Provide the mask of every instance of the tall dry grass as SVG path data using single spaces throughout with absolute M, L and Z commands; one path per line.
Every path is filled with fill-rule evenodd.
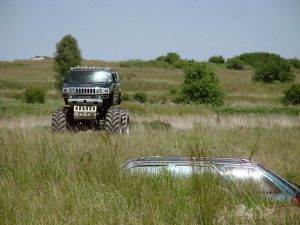
M 21 127 L 0 128 L 0 221 L 4 224 L 298 224 L 298 209 L 291 205 L 271 202 L 256 195 L 225 186 L 212 177 L 193 177 L 189 179 L 177 179 L 168 175 L 157 177 L 132 176 L 121 171 L 120 164 L 128 159 L 146 155 L 187 155 L 248 157 L 260 131 L 262 131 L 262 136 L 257 146 L 253 159 L 266 165 L 278 173 L 299 183 L 299 150 L 298 152 L 300 130 L 299 126 L 260 126 L 259 117 L 256 126 L 218 126 L 212 122 L 202 126 L 201 122 L 188 129 L 173 128 L 163 129 L 147 125 L 150 121 L 137 119 L 133 124 L 130 136 L 111 135 L 104 132 L 82 132 L 59 135 L 51 133 L 49 127 L 43 124 L 33 127 Z M 231 124 L 230 118 L 222 123 Z

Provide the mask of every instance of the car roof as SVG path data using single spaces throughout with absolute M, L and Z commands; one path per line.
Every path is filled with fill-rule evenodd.
M 122 165 L 126 167 L 138 164 L 140 165 L 144 165 L 156 163 L 161 164 L 166 164 L 170 163 L 183 164 L 195 163 L 200 164 L 222 164 L 239 165 L 243 164 L 244 165 L 254 165 L 256 164 L 247 159 L 241 158 L 237 158 L 215 157 L 196 157 L 176 156 L 143 156 L 145 157 L 141 157 L 134 159 L 129 160 Z

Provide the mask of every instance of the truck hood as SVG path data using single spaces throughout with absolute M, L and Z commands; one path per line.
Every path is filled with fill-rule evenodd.
M 70 83 L 64 83 L 63 87 L 65 88 L 76 87 L 94 87 L 109 88 L 111 84 L 112 83 L 82 83 L 78 84 Z

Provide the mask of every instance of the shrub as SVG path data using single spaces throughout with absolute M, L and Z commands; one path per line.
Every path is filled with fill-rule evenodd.
M 41 88 L 36 86 L 32 86 L 27 88 L 26 89 L 24 95 L 24 101 L 27 103 L 44 103 L 45 101 L 45 93 L 44 89 Z
M 143 92 L 137 92 L 136 94 L 135 92 L 134 99 L 136 100 L 141 103 L 142 103 L 146 102 L 147 98 L 147 94 Z
M 224 56 L 219 55 L 221 56 L 216 56 L 218 55 L 214 56 L 213 56 L 209 58 L 208 62 L 212 63 L 216 63 L 223 64 L 225 61 L 223 57 Z
M 265 83 L 271 83 L 275 81 L 285 82 L 289 81 L 293 81 L 294 77 L 294 76 L 291 72 L 291 65 L 285 59 L 281 58 L 272 58 L 274 57 L 263 60 L 259 65 L 257 65 L 253 79 L 255 81 L 261 81 Z
M 178 89 L 175 87 L 171 87 L 169 90 L 169 94 L 172 95 L 176 95 L 178 93 Z
M 129 94 L 125 93 L 122 93 L 122 97 L 121 95 L 123 101 L 129 101 L 130 99 L 130 98 Z
M 294 84 L 284 91 L 284 96 L 282 100 L 285 104 L 291 104 L 295 105 L 300 104 L 300 84 Z
M 226 67 L 230 69 L 238 70 L 242 70 L 244 67 L 243 63 L 242 62 L 242 61 L 235 57 L 234 58 L 228 59 L 226 63 Z
M 224 103 L 224 95 L 220 87 L 220 83 L 215 74 L 211 68 L 208 63 L 203 63 L 191 61 L 189 61 L 184 71 L 185 76 L 183 86 L 182 84 L 181 90 L 176 100 L 178 102 L 202 104 L 221 105 Z

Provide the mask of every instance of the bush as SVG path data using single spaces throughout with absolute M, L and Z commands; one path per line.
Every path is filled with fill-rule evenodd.
M 34 86 L 26 88 L 24 95 L 24 101 L 27 103 L 44 103 L 45 101 L 45 97 L 46 93 L 45 93 L 44 89 L 43 89 L 39 87 Z
M 284 96 L 282 100 L 285 104 L 291 104 L 295 105 L 300 104 L 300 84 L 294 84 L 284 91 Z
M 175 87 L 171 87 L 169 90 L 169 94 L 172 95 L 176 95 L 178 93 L 178 89 Z
M 136 100 L 141 103 L 142 103 L 146 102 L 147 98 L 147 94 L 143 92 L 137 92 L 136 94 L 135 92 L 134 99 Z
M 223 64 L 225 61 L 223 57 L 224 56 L 219 55 L 221 56 L 213 56 L 209 58 L 208 62 L 213 63 Z
M 176 100 L 178 102 L 202 104 L 209 104 L 217 106 L 224 104 L 224 95 L 220 87 L 220 83 L 215 74 L 211 68 L 208 63 L 201 63 L 199 62 L 189 61 L 184 71 L 185 76 L 183 86 L 182 84 L 181 90 Z
M 294 76 L 291 72 L 291 65 L 285 59 L 281 58 L 268 58 L 270 59 L 266 59 L 259 64 L 256 68 L 253 78 L 254 81 L 261 81 L 265 83 L 271 83 L 275 81 L 285 82 L 292 81 L 293 81 L 294 77 Z
M 129 101 L 130 99 L 130 98 L 129 94 L 125 93 L 122 93 L 121 97 L 122 99 L 122 101 Z
M 242 61 L 235 57 L 235 58 L 228 59 L 226 63 L 226 67 L 230 69 L 238 70 L 242 70 L 244 67 L 243 63 L 242 62 Z

